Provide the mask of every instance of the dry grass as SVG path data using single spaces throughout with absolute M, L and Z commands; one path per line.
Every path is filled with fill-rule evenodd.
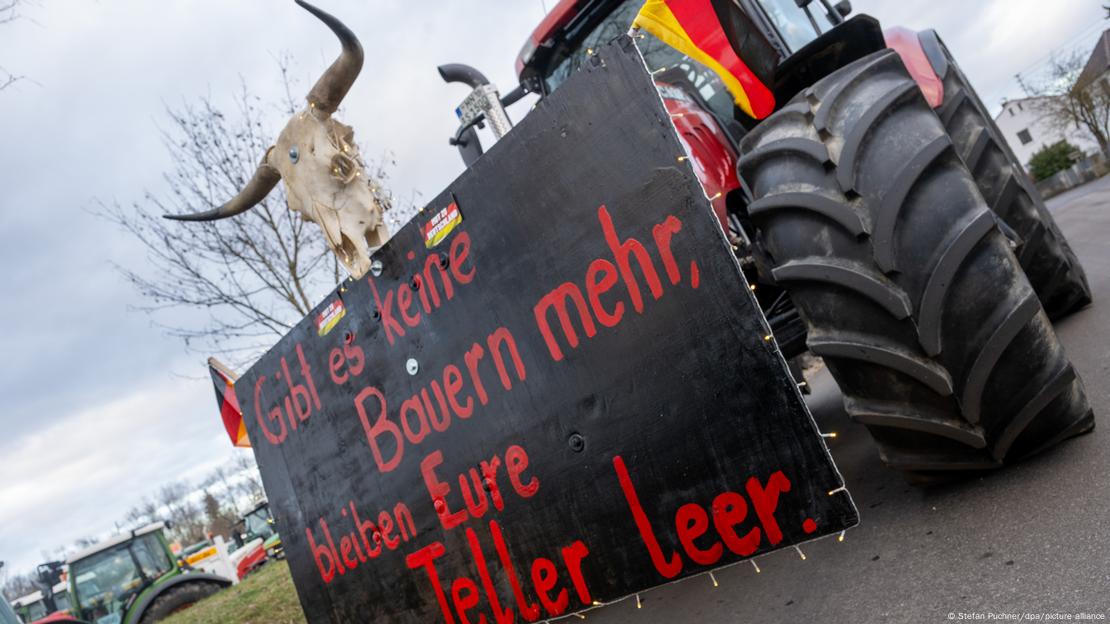
M 306 622 L 290 575 L 287 561 L 269 562 L 238 585 L 220 592 L 188 609 L 163 620 L 163 624 L 302 624 Z

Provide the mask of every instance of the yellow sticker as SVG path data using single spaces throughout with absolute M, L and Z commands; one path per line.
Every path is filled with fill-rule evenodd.
M 197 562 L 217 554 L 217 549 L 213 546 L 197 552 L 187 557 L 185 560 L 187 564 L 191 565 Z

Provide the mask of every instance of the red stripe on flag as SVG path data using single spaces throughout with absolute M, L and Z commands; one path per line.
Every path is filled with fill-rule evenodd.
M 242 434 L 242 412 L 234 388 L 234 381 L 218 368 L 210 364 L 210 372 L 214 385 L 222 422 L 234 446 L 250 447 L 249 442 Z
M 729 42 L 717 15 L 709 0 L 664 0 L 667 6 L 690 38 L 692 43 L 704 52 L 714 58 L 740 82 L 746 93 L 756 118 L 762 119 L 774 111 L 774 98 L 771 92 L 736 54 Z

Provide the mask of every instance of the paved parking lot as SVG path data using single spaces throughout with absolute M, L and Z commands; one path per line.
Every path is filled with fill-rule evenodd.
M 823 430 L 840 432 L 830 447 L 861 512 L 861 523 L 842 543 L 831 538 L 805 546 L 805 562 L 791 549 L 759 557 L 760 575 L 747 562 L 717 573 L 719 588 L 703 575 L 642 594 L 642 610 L 633 599 L 588 613 L 590 622 L 672 623 L 683 622 L 941 622 L 959 618 L 961 613 L 1106 613 L 1110 608 L 1110 424 L 1106 420 L 1110 411 L 1110 232 L 1110 180 L 1110 175 L 1048 202 L 1085 267 L 1096 298 L 1095 304 L 1060 323 L 1056 328 L 1086 385 L 1098 422 L 1095 431 L 1029 461 L 973 481 L 927 490 L 908 486 L 897 473 L 884 468 L 866 431 L 846 420 L 835 384 L 825 371 L 812 380 L 811 407 Z

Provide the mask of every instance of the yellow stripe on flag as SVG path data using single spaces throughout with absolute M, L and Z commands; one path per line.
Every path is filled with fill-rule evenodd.
M 735 102 L 748 116 L 757 117 L 753 110 L 747 93 L 738 80 L 715 59 L 704 52 L 693 43 L 690 37 L 667 5 L 665 0 L 647 0 L 632 24 L 634 28 L 642 28 L 673 48 L 706 66 L 716 73 L 733 96 Z

